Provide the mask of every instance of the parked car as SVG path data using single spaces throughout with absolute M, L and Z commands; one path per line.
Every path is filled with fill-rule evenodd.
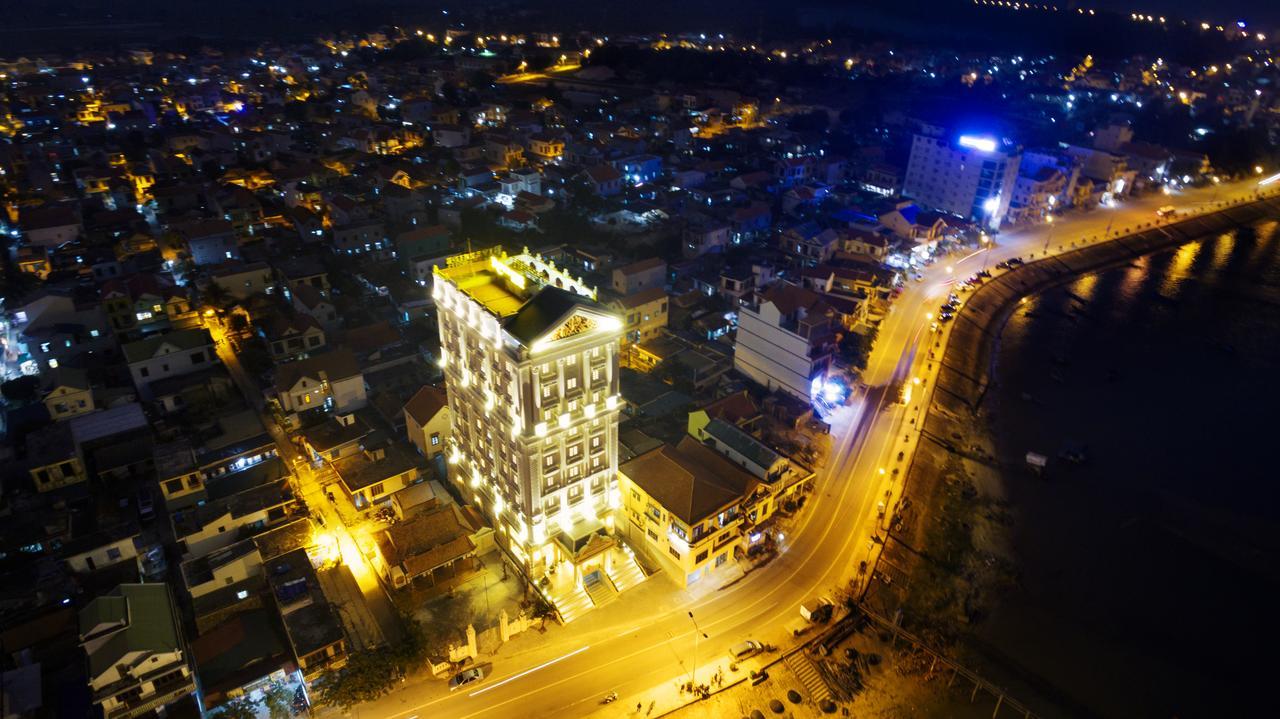
M 155 518 L 154 498 L 149 487 L 144 487 L 137 492 L 137 506 L 139 517 L 142 521 L 149 521 Z
M 747 658 L 763 650 L 763 645 L 753 640 L 747 640 L 733 646 L 729 650 L 729 655 L 732 660 L 737 661 Z
M 473 667 L 460 672 L 452 677 L 449 681 L 449 689 L 452 691 L 464 686 L 478 682 L 482 680 L 484 675 L 482 669 L 478 667 Z

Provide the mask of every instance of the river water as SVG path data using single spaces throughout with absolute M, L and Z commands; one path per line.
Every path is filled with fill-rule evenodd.
M 1025 669 L 1021 679 L 1063 716 L 1148 717 L 1228 716 L 1262 701 L 1276 684 L 1280 539 L 1280 429 L 1274 419 L 1280 408 L 1280 223 L 1264 222 L 1092 275 L 1028 299 L 1005 327 L 996 357 L 995 383 L 984 404 L 1004 470 L 1002 483 L 1017 517 L 1011 535 L 1021 580 L 982 625 L 979 636 L 992 652 Z M 1024 468 L 1028 450 L 1051 457 L 1044 478 Z M 1084 456 L 1080 464 L 1059 456 L 1072 449 Z

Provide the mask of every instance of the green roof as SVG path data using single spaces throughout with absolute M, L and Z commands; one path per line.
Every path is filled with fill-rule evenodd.
M 110 634 L 108 640 L 89 655 L 90 677 L 97 677 L 131 652 L 169 652 L 181 647 L 167 585 L 160 583 L 145 584 L 123 584 L 118 586 L 111 595 L 96 598 L 82 610 L 80 615 L 82 632 L 104 622 L 125 622 L 124 627 Z

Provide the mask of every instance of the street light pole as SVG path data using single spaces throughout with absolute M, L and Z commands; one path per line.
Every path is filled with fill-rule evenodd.
M 695 628 L 694 646 L 694 650 L 691 674 L 691 683 L 694 691 L 697 691 L 696 673 L 697 667 L 697 652 L 699 637 L 707 638 L 706 634 L 702 633 L 695 619 L 692 611 L 688 611 L 687 613 Z
M 1043 253 L 1047 258 L 1053 231 L 1054 215 L 1047 215 L 1046 220 L 1049 226 Z

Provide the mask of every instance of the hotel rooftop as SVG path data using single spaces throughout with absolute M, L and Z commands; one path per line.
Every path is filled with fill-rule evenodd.
M 450 257 L 445 268 L 435 268 L 436 275 L 449 281 L 459 290 L 500 319 L 514 315 L 545 287 L 557 287 L 592 300 L 596 300 L 596 290 L 556 266 L 554 262 L 544 259 L 525 250 L 520 255 L 510 256 L 497 248 Z

